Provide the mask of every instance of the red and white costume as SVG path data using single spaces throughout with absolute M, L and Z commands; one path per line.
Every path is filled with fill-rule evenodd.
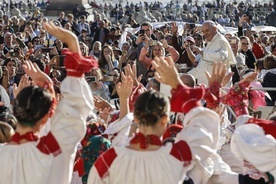
M 133 118 L 134 120 L 133 113 L 128 113 L 125 117 L 120 120 L 118 119 L 115 121 L 109 124 L 107 128 L 104 133 L 105 134 L 107 134 L 109 139 L 112 143 L 113 146 L 124 146 L 128 144 L 129 140 L 128 134 L 132 123 Z
M 70 63 L 75 70 L 68 70 L 67 76 L 61 84 L 62 100 L 59 102 L 54 115 L 51 119 L 51 127 L 50 131 L 46 136 L 39 138 L 30 137 L 28 142 L 21 144 L 7 144 L 0 147 L 0 184 L 29 184 L 70 183 L 73 170 L 73 164 L 77 149 L 77 144 L 84 137 L 86 129 L 86 117 L 93 108 L 93 102 L 91 93 L 87 83 L 83 77 L 81 78 L 83 71 L 78 69 L 82 62 L 78 55 L 71 54 L 75 57 L 73 58 L 66 56 Z M 91 68 L 88 60 L 87 68 Z
M 268 178 L 267 173 L 268 172 L 273 176 L 275 181 L 276 175 L 276 122 L 271 121 L 267 120 L 256 119 L 247 117 L 243 119 L 244 126 L 241 121 L 240 125 L 236 129 L 232 137 L 231 143 L 231 147 L 232 151 L 236 157 L 240 160 L 245 162 L 244 174 L 248 174 L 252 178 L 257 180 L 260 178 L 264 178 L 267 183 Z
M 83 137 L 85 133 L 85 128 L 86 118 L 92 107 L 92 97 L 87 84 L 84 78 L 67 77 L 61 84 L 61 89 L 63 98 L 58 105 L 55 114 L 51 120 L 51 130 L 45 137 L 41 137 L 39 140 L 17 145 L 12 145 L 8 144 L 4 146 L 0 147 L 0 166 L 0 183 L 19 184 L 28 184 L 69 183 L 72 174 L 73 168 L 74 155 L 76 154 L 76 145 Z
M 88 182 L 89 184 L 116 183 L 124 184 L 157 183 L 164 183 L 168 184 L 177 183 L 182 183 L 187 173 L 201 156 L 207 157 L 211 154 L 209 150 L 213 147 L 214 141 L 218 140 L 218 135 L 213 136 L 210 132 L 214 130 L 218 133 L 219 131 L 219 116 L 214 112 L 208 109 L 201 107 L 196 107 L 198 103 L 197 104 L 196 100 L 188 104 L 188 106 L 183 105 L 180 109 L 183 109 L 183 112 L 187 113 L 186 117 L 192 117 L 186 127 L 182 130 L 178 139 L 175 144 L 170 142 L 154 151 L 138 151 L 123 147 L 115 147 L 109 150 L 100 156 L 90 171 Z M 171 100 L 172 105 L 176 105 L 183 104 L 179 101 L 186 99 L 179 99 L 178 101 L 174 101 L 174 95 L 177 99 L 187 88 L 180 86 L 173 92 L 173 96 Z

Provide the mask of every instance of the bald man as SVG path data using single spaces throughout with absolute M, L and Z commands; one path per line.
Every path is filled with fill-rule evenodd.
M 190 87 L 195 87 L 196 83 L 196 81 L 193 75 L 189 74 L 182 74 L 180 77 L 181 81 L 186 85 Z
M 202 57 L 200 57 L 198 66 L 190 71 L 188 73 L 194 76 L 198 81 L 198 83 L 200 83 L 208 85 L 208 81 L 206 76 L 205 73 L 206 69 L 210 74 L 212 73 L 213 63 L 216 62 L 222 62 L 226 64 L 228 72 L 231 72 L 230 65 L 232 64 L 236 64 L 236 59 L 234 55 L 230 45 L 226 38 L 218 32 L 218 29 L 213 21 L 208 20 L 203 23 L 203 24 L 201 29 L 207 43 L 206 47 L 202 49 L 198 47 L 194 46 L 193 47 L 193 51 L 198 53 Z

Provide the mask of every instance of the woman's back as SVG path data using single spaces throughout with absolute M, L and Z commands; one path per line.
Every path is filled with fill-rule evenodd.
M 159 149 L 151 151 L 141 151 L 130 149 L 126 147 L 115 147 L 110 149 L 102 155 L 95 163 L 93 167 L 90 172 L 89 176 L 88 183 L 94 184 L 99 183 L 114 183 L 127 184 L 156 183 L 171 184 L 182 183 L 186 173 L 192 166 L 191 161 L 182 161 L 191 159 L 191 152 L 189 147 L 184 141 L 180 141 L 180 143 L 178 144 L 167 143 L 165 146 L 161 146 Z
M 0 164 L 2 168 L 0 174 L 0 183 L 4 183 L 15 184 L 19 183 L 24 184 L 47 184 L 47 180 L 44 179 L 49 177 L 52 162 L 54 157 L 51 154 L 49 155 L 42 153 L 36 146 L 38 142 L 29 142 L 24 144 L 16 145 L 6 145 L 0 147 L 0 156 L 1 154 Z

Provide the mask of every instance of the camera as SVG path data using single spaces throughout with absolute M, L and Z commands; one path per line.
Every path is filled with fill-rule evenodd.
M 57 59 L 56 63 L 57 61 L 57 66 L 59 67 L 63 67 L 64 65 L 64 61 L 65 55 L 59 55 L 58 54 Z
M 19 55 L 19 48 L 13 48 L 15 49 L 11 49 L 9 52 L 10 56 L 13 57 L 18 57 Z
M 94 76 L 88 76 L 87 75 L 86 80 L 88 83 L 96 82 L 96 77 Z
M 45 53 L 50 53 L 52 48 L 49 48 L 45 47 L 47 48 L 42 48 L 42 51 L 40 52 Z
M 145 34 L 145 30 L 142 30 L 142 28 L 139 32 L 140 35 L 144 35 Z
M 236 39 L 230 39 L 230 44 L 236 44 Z
M 194 29 L 196 27 L 194 23 L 191 23 L 190 25 L 189 23 L 190 29 Z

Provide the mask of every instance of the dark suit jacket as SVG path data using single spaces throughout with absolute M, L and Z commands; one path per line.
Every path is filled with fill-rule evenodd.
M 177 35 L 173 35 L 172 42 L 172 46 L 179 52 L 180 56 L 178 60 L 177 59 L 176 63 L 186 63 L 188 67 L 194 67 L 194 65 L 190 59 L 189 60 L 188 54 L 186 50 L 181 48 L 179 42 L 178 36 Z
M 104 37 L 103 40 L 102 45 L 106 42 L 108 38 L 109 31 L 107 28 L 103 28 L 99 29 L 101 28 L 97 28 L 95 31 L 95 33 L 93 39 L 93 44 L 95 41 L 99 41 L 100 39 L 100 33 L 101 29 L 103 29 L 104 33 Z
M 99 27 L 98 28 L 98 23 L 99 22 L 95 21 L 91 24 L 90 31 L 91 29 L 91 37 L 93 37 L 94 36 L 96 31 Z

